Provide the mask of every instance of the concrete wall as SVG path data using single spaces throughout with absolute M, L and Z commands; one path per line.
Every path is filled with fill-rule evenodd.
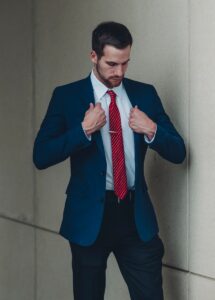
M 0 233 L 3 238 L 4 246 L 0 248 L 0 265 L 10 266 L 6 271 L 0 268 L 0 285 L 3 289 L 6 300 L 15 299 L 14 289 L 18 289 L 20 294 L 16 295 L 16 299 L 44 300 L 49 299 L 72 299 L 72 285 L 71 256 L 67 242 L 57 235 L 61 221 L 65 198 L 64 192 L 69 176 L 68 161 L 44 171 L 34 171 L 31 163 L 32 131 L 36 134 L 48 105 L 53 87 L 87 76 L 91 69 L 89 58 L 91 30 L 100 22 L 106 20 L 115 20 L 126 24 L 133 34 L 134 42 L 128 76 L 155 85 L 166 109 L 174 123 L 185 139 L 189 158 L 181 165 L 173 165 L 163 160 L 151 150 L 147 157 L 146 172 L 150 191 L 160 224 L 160 234 L 164 241 L 166 251 L 163 270 L 164 278 L 165 300 L 214 300 L 215 288 L 215 244 L 213 239 L 215 224 L 214 212 L 215 208 L 213 187 L 215 176 L 213 171 L 215 162 L 213 132 L 215 105 L 213 101 L 214 91 L 215 3 L 210 0 L 178 0 L 152 1 L 146 0 L 86 1 L 70 1 L 36 0 L 32 8 L 30 0 L 18 4 L 11 0 L 1 3 L 5 11 L 1 19 L 2 25 L 0 29 L 11 33 L 3 36 L 3 54 L 0 58 L 2 66 L 0 73 L 2 83 L 0 130 L 3 140 L 3 145 L 0 150 L 1 158 L 0 185 L 1 192 L 0 213 Z M 118 269 L 115 259 L 112 255 L 108 262 L 106 300 L 121 299 L 129 299 L 127 288 Z M 23 289 L 23 278 L 29 284 Z M 18 276 L 23 267 L 24 278 Z M 4 124 L 8 124 L 6 134 Z
M 15 1 L 11 0 L 0 0 L 0 34 L 1 38 L 0 47 L 0 300 L 15 300 L 20 299 L 25 300 L 34 299 L 35 281 L 35 254 L 34 250 L 35 246 L 34 242 L 35 238 L 34 219 L 34 205 L 33 196 L 34 190 L 33 179 L 34 175 L 31 160 L 31 153 L 33 137 L 32 114 L 33 102 L 32 93 L 33 89 L 32 74 L 32 5 L 30 0 Z

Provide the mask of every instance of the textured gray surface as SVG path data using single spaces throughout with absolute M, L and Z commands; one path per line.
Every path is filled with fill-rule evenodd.
M 1 145 L 0 148 L 0 195 L 1 199 L 0 204 L 0 214 L 6 216 L 18 219 L 19 221 L 33 222 L 33 166 L 31 161 L 32 143 L 33 138 L 32 131 L 32 62 L 31 58 L 32 52 L 31 1 L 24 0 L 19 3 L 11 0 L 5 0 L 0 2 L 0 34 L 1 38 L 0 63 L 0 138 Z
M 214 123 L 215 107 L 215 87 L 214 83 L 215 75 L 215 62 L 214 58 L 215 46 L 215 39 L 213 38 L 215 33 L 215 4 L 212 0 L 208 0 L 204 2 L 198 1 L 191 1 L 191 69 L 190 92 L 191 96 L 190 109 L 190 141 L 191 155 L 189 188 L 190 194 L 190 270 L 196 273 L 215 278 L 215 242 L 214 238 L 215 218 L 214 184 L 215 180 L 215 157 L 214 153 L 215 145 Z
M 0 300 L 29 300 L 34 299 L 35 276 L 34 243 L 34 230 L 31 226 L 27 226 L 16 222 L 0 218 L 0 287 Z
M 159 220 L 161 237 L 163 238 L 166 250 L 163 269 L 164 279 L 165 300 L 213 300 L 215 289 L 215 244 L 213 239 L 215 222 L 214 186 L 214 115 L 215 111 L 214 96 L 214 54 L 215 50 L 214 37 L 215 28 L 214 17 L 215 4 L 212 0 L 200 1 L 187 0 L 143 1 L 80 1 L 24 0 L 18 3 L 11 0 L 0 2 L 0 28 L 1 38 L 0 75 L 1 86 L 0 133 L 1 140 L 0 155 L 0 233 L 1 237 L 0 256 L 0 300 L 19 300 L 72 299 L 72 284 L 71 255 L 67 242 L 57 235 L 62 216 L 65 198 L 64 193 L 69 174 L 68 162 L 43 171 L 34 171 L 31 160 L 33 136 L 38 129 L 44 115 L 54 87 L 84 77 L 90 72 L 91 66 L 89 59 L 91 30 L 102 20 L 114 20 L 125 23 L 131 30 L 134 37 L 134 44 L 128 73 L 128 77 L 154 84 L 168 113 L 185 139 L 190 156 L 189 167 L 186 160 L 183 165 L 175 166 L 161 159 L 152 151 L 147 155 L 148 160 L 145 168 L 149 187 Z M 106 300 L 129 299 L 127 288 L 122 278 L 114 257 L 108 259 Z M 34 234 L 35 227 L 41 227 L 36 229 L 36 241 Z

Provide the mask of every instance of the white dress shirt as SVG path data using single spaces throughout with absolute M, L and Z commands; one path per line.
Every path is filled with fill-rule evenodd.
M 132 106 L 125 90 L 122 83 L 118 86 L 111 89 L 116 93 L 116 102 L 120 113 L 122 130 L 124 149 L 127 180 L 128 189 L 134 189 L 135 172 L 134 135 L 132 129 L 128 126 L 130 110 Z M 112 161 L 111 139 L 109 131 L 109 105 L 111 100 L 109 95 L 107 93 L 108 89 L 103 83 L 98 80 L 92 71 L 90 76 L 93 88 L 95 100 L 95 104 L 96 103 L 100 102 L 102 107 L 105 112 L 107 121 L 105 125 L 100 129 L 103 142 L 104 146 L 105 155 L 107 164 L 106 183 L 106 190 L 114 190 L 113 180 Z

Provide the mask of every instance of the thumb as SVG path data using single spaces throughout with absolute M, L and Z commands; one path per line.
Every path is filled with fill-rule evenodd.
M 90 103 L 89 111 L 90 109 L 91 111 L 94 107 L 94 104 L 92 103 Z

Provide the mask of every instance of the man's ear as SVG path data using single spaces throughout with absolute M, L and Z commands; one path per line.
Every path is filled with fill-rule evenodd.
M 98 57 L 95 51 L 93 49 L 90 54 L 91 62 L 92 60 L 93 64 L 97 64 L 98 58 Z

